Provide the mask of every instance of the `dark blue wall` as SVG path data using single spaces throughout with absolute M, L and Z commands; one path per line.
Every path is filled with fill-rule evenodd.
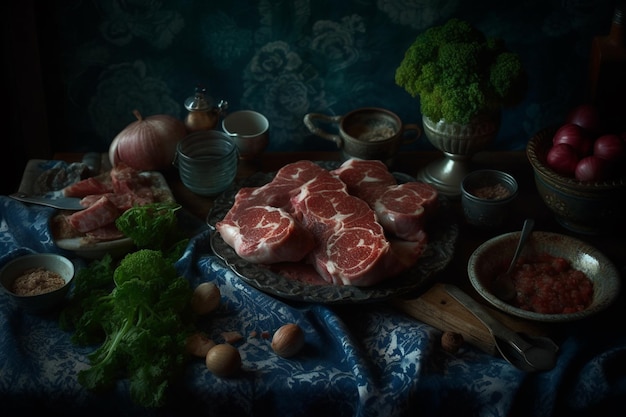
M 518 2 L 495 0 L 464 1 L 458 0 L 394 0 L 192 1 L 127 1 L 95 0 L 60 2 L 49 18 L 54 20 L 57 33 L 55 57 L 58 65 L 54 70 L 62 79 L 62 87 L 55 98 L 58 134 L 53 137 L 53 148 L 57 150 L 106 150 L 113 137 L 134 119 L 131 112 L 135 107 L 145 115 L 165 113 L 183 118 L 186 113 L 183 103 L 198 84 L 204 84 L 215 101 L 227 99 L 231 110 L 246 108 L 262 111 L 271 121 L 271 150 L 333 149 L 333 144 L 308 134 L 301 120 L 307 112 L 343 114 L 357 107 L 378 106 L 394 111 L 407 123 L 420 122 L 419 103 L 394 83 L 394 72 L 408 46 L 417 34 L 454 16 L 466 19 L 489 35 L 503 38 L 511 49 L 520 54 L 530 75 L 530 89 L 523 103 L 504 112 L 503 125 L 497 140 L 490 147 L 494 149 L 523 149 L 529 137 L 543 127 L 559 123 L 568 109 L 584 99 L 589 50 L 592 36 L 608 31 L 615 1 L 603 0 L 551 1 L 530 0 Z M 412 146 L 419 149 L 431 147 L 423 140 Z

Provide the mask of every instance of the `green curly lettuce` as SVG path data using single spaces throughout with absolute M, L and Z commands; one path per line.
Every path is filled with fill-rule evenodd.
M 168 386 L 181 377 L 188 357 L 185 347 L 186 339 L 195 329 L 194 317 L 191 308 L 192 289 L 185 278 L 178 275 L 172 263 L 158 250 L 142 249 L 124 256 L 117 267 L 113 267 L 109 257 L 94 261 L 79 272 L 81 278 L 76 283 L 82 290 L 73 294 L 68 307 L 61 313 L 62 328 L 73 331 L 72 341 L 80 346 L 99 345 L 88 357 L 91 367 L 78 372 L 78 382 L 89 390 L 100 392 L 113 388 L 118 380 L 128 378 L 131 398 L 138 404 L 150 408 L 160 407 L 165 403 Z M 95 274 L 98 280 L 90 281 L 86 280 Z

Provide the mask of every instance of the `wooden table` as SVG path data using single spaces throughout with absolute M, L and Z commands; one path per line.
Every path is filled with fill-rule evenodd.
M 509 152 L 482 152 L 475 155 L 472 162 L 472 169 L 488 168 L 506 171 L 515 177 L 519 185 L 519 193 L 507 223 L 497 230 L 483 231 L 465 223 L 463 216 L 459 198 L 452 198 L 453 216 L 450 220 L 459 224 L 460 233 L 456 252 L 448 268 L 442 272 L 438 281 L 456 284 L 474 296 L 478 297 L 469 283 L 466 270 L 469 257 L 478 246 L 490 238 L 502 233 L 520 230 L 525 218 L 533 217 L 536 223 L 535 230 L 551 231 L 574 236 L 586 241 L 599 249 L 614 262 L 623 275 L 626 274 L 626 240 L 620 232 L 608 236 L 595 236 L 577 235 L 559 225 L 536 191 L 532 168 L 523 150 Z M 316 161 L 341 161 L 340 152 L 265 152 L 260 159 L 250 160 L 241 160 L 236 180 L 244 179 L 257 172 L 273 172 L 288 163 L 304 159 Z M 200 196 L 193 193 L 183 185 L 177 171 L 173 168 L 163 172 L 176 200 L 187 210 L 204 221 L 213 204 L 214 198 Z M 442 157 L 440 152 L 417 151 L 398 153 L 392 170 L 415 176 L 420 169 L 432 161 Z M 547 326 L 530 323 L 494 312 L 505 322 L 515 328 L 538 334 L 552 332 Z M 484 333 L 475 344 L 487 351 L 493 350 L 493 344 L 484 344 L 489 337 L 475 320 L 457 309 L 445 315 L 450 316 L 459 315 L 463 317 L 453 318 L 473 324 L 472 332 Z M 413 304 L 398 304 L 400 308 L 426 322 L 431 319 L 441 321 L 442 317 L 423 317 L 431 313 L 423 311 L 423 305 L 417 306 Z M 82 154 L 56 154 L 56 158 L 71 161 L 81 160 Z M 435 305 L 440 294 L 434 294 L 431 302 Z M 442 315 L 435 311 L 434 316 Z

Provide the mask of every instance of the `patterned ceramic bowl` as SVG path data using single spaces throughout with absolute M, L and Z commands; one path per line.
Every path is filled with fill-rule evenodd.
M 527 156 L 533 168 L 536 187 L 543 201 L 555 215 L 558 222 L 567 229 L 579 233 L 591 235 L 595 234 L 612 233 L 619 229 L 623 230 L 626 225 L 624 213 L 626 213 L 626 175 L 612 180 L 597 182 L 582 182 L 575 179 L 558 174 L 548 167 L 546 163 L 546 155 L 552 144 L 552 138 L 557 128 L 548 128 L 541 131 L 531 138 L 526 148 Z
M 471 284 L 484 299 L 498 309 L 509 314 L 530 320 L 546 322 L 564 322 L 578 320 L 592 315 L 606 308 L 613 303 L 619 294 L 621 282 L 619 273 L 615 265 L 603 254 L 595 248 L 581 240 L 565 235 L 550 232 L 534 231 L 530 235 L 521 256 L 532 256 L 536 254 L 547 254 L 552 256 L 566 259 L 572 268 L 583 272 L 593 282 L 593 297 L 590 305 L 585 310 L 568 313 L 550 314 L 544 314 L 520 308 L 500 299 L 491 292 L 493 281 L 498 274 L 506 270 L 513 256 L 521 232 L 512 232 L 497 236 L 487 241 L 478 247 L 470 257 L 468 264 L 468 274 Z
M 75 273 L 74 265 L 69 259 L 57 254 L 42 253 L 25 255 L 8 262 L 0 272 L 0 280 L 4 291 L 11 297 L 18 307 L 29 313 L 44 313 L 59 305 L 64 299 L 69 289 Z M 19 288 L 15 286 L 15 281 L 39 268 L 43 269 L 39 275 L 31 275 Z M 59 275 L 63 282 L 61 286 L 51 290 L 51 280 L 57 279 Z M 39 292 L 42 285 L 50 287 L 46 292 Z M 58 274 L 56 278 L 50 278 L 46 271 Z

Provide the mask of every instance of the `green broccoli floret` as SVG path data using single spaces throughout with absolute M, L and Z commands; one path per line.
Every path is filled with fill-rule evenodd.
M 525 86 L 525 75 L 521 61 L 517 55 L 508 51 L 502 40 L 495 38 L 487 38 L 477 29 L 468 23 L 459 19 L 452 18 L 445 25 L 430 28 L 418 36 L 407 50 L 403 59 L 395 74 L 395 82 L 414 97 L 420 96 L 421 113 L 434 120 L 442 119 L 453 122 L 467 123 L 482 113 L 497 110 L 500 106 L 513 104 L 521 99 Z
M 173 264 L 169 263 L 163 256 L 161 251 L 144 249 L 128 254 L 120 263 L 114 272 L 114 279 L 115 283 L 118 287 L 127 281 L 137 279 L 141 281 L 148 282 L 152 285 L 162 284 L 167 284 L 167 280 L 163 277 L 175 278 L 177 274 Z M 158 277 L 161 279 L 154 279 Z
M 517 55 L 509 52 L 503 52 L 497 56 L 490 69 L 490 82 L 495 92 L 505 105 L 514 104 L 522 99 L 524 93 L 527 87 L 525 73 L 521 61 Z M 512 78 L 511 74 L 521 74 Z
M 111 273 L 110 282 L 115 284 L 110 292 L 100 289 L 87 297 L 79 304 L 80 308 L 71 312 L 73 316 L 80 315 L 79 320 L 68 320 L 74 327 L 75 333 L 72 340 L 76 343 L 101 343 L 99 347 L 88 356 L 92 367 L 79 372 L 78 381 L 89 390 L 100 391 L 112 388 L 118 379 L 129 378 L 131 398 L 137 403 L 146 407 L 158 407 L 164 403 L 167 388 L 173 380 L 181 375 L 187 358 L 185 347 L 186 338 L 194 331 L 194 317 L 190 303 L 192 291 L 187 280 L 178 275 L 172 263 L 158 250 L 143 249 L 126 255 Z M 96 270 L 103 267 L 97 261 L 87 269 Z

